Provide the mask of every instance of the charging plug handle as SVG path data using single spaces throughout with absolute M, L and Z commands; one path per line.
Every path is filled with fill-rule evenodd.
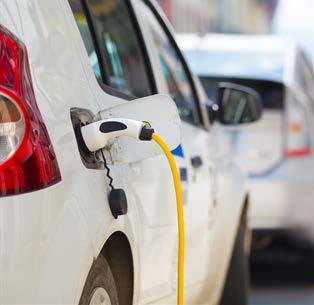
M 90 152 L 94 152 L 98 150 L 103 149 L 108 143 L 110 139 L 122 136 L 127 136 L 143 141 L 148 141 L 152 140 L 152 136 L 154 131 L 147 123 L 130 119 L 118 118 L 113 119 L 107 119 L 95 122 L 82 127 L 82 135 L 85 143 Z

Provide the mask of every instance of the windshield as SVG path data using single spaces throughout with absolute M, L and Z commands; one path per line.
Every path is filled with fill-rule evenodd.
M 185 55 L 193 71 L 198 75 L 207 75 L 219 77 L 227 76 L 232 77 L 262 79 L 276 81 L 283 81 L 283 56 L 281 53 L 269 52 L 248 52 L 226 51 L 216 50 L 218 51 L 196 50 L 186 50 Z

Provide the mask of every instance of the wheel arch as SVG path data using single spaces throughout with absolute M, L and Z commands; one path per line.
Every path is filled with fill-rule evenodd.
M 124 233 L 120 231 L 116 231 L 108 238 L 101 251 L 101 254 L 104 255 L 108 262 L 116 284 L 118 295 L 120 305 L 131 305 L 133 301 L 134 281 L 134 270 L 133 257 L 132 253 L 131 246 L 127 237 Z
M 241 215 L 240 221 L 241 221 L 248 217 L 249 210 L 250 206 L 250 198 L 249 193 L 246 193 L 244 198 L 244 202 Z
M 249 222 L 250 201 L 250 198 L 249 193 L 247 193 L 244 200 L 244 206 L 243 204 L 242 214 L 240 220 L 240 224 L 243 222 L 245 222 L 246 227 L 245 242 L 245 247 L 247 255 L 250 255 L 251 250 L 252 238 L 252 233 Z
M 222 282 L 223 283 L 218 291 L 219 291 L 216 296 L 215 302 L 221 305 L 222 299 L 227 285 L 231 286 L 228 282 L 228 277 L 229 271 L 233 258 L 233 254 L 236 244 L 239 230 L 243 224 L 245 228 L 244 245 L 244 250 L 248 258 L 250 251 L 251 237 L 250 230 L 247 225 L 248 223 L 248 215 L 250 204 L 249 198 L 249 194 L 246 192 L 242 198 L 241 205 L 241 210 L 239 214 L 237 219 L 236 226 L 235 235 L 231 245 L 232 245 L 231 250 L 225 265 L 225 269 L 223 273 Z

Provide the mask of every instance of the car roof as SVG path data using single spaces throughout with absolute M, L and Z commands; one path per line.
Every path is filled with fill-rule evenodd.
M 293 41 L 274 35 L 252 35 L 230 34 L 209 34 L 205 35 L 193 34 L 178 34 L 177 38 L 179 45 L 185 53 L 187 58 L 195 73 L 201 76 L 208 76 L 257 79 L 269 80 L 281 82 L 284 82 L 287 77 L 285 74 L 290 70 L 294 63 L 297 49 Z

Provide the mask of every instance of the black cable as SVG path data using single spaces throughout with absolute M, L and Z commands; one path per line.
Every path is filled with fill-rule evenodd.
M 102 149 L 101 148 L 101 153 L 103 158 L 104 164 L 104 166 L 107 172 L 107 174 L 106 174 L 109 180 L 109 185 L 111 188 L 112 191 L 114 188 L 113 183 L 113 179 L 110 175 L 110 169 L 107 164 L 105 156 Z

